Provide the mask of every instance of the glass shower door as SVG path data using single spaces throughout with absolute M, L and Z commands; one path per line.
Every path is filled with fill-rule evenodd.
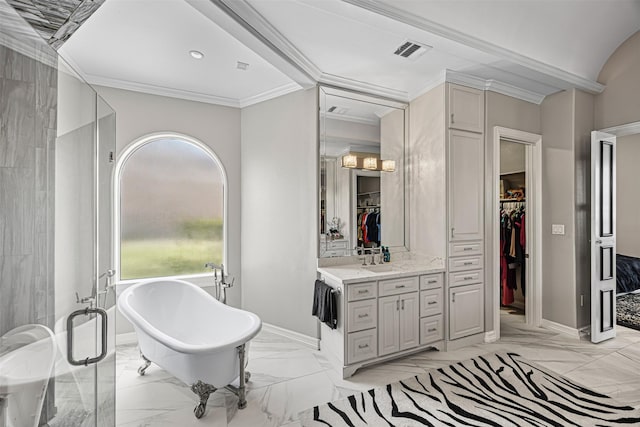
M 115 293 L 111 281 L 113 275 L 111 250 L 112 200 L 111 186 L 115 151 L 115 114 L 107 104 L 63 62 L 59 60 L 58 77 L 58 125 L 55 149 L 55 318 L 55 334 L 61 338 L 60 355 L 55 368 L 54 397 L 55 415 L 49 422 L 50 426 L 115 426 Z

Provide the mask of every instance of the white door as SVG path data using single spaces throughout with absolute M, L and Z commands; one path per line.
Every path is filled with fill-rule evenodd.
M 419 346 L 419 303 L 418 292 L 402 295 L 401 296 L 400 309 L 399 333 L 400 337 L 399 341 L 399 350 L 404 350 Z
M 595 131 L 592 134 L 591 165 L 591 309 L 591 341 L 595 343 L 616 337 L 616 251 L 615 233 L 616 221 L 616 136 Z
M 379 349 L 378 355 L 381 356 L 399 351 L 399 320 L 400 300 L 398 296 L 389 296 L 378 299 L 379 325 L 379 335 L 378 339 Z

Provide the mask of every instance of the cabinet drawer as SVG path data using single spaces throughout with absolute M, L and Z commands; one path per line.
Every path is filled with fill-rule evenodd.
M 346 240 L 339 240 L 331 241 L 331 240 L 327 242 L 327 249 L 347 249 L 348 245 L 348 241 Z
M 444 336 L 443 325 L 443 315 L 436 315 L 434 316 L 426 317 L 420 319 L 420 345 L 424 345 L 433 342 L 437 341 L 442 340 Z
M 419 288 L 419 279 L 416 275 L 416 277 L 411 277 L 385 280 L 379 281 L 379 295 L 382 296 L 394 295 L 408 292 L 417 291 Z
M 347 285 L 347 301 L 355 301 L 369 298 L 376 297 L 376 282 L 368 282 L 364 283 L 351 284 Z
M 483 270 L 475 270 L 471 271 L 467 271 L 449 274 L 449 287 L 453 287 L 463 285 L 478 283 L 482 283 L 484 276 Z
M 359 332 L 351 333 L 347 334 L 347 363 L 349 364 L 377 357 L 377 329 L 371 329 Z
M 454 242 L 449 244 L 449 256 L 451 257 L 464 256 L 479 255 L 483 253 L 482 241 L 476 241 L 474 242 Z
M 377 323 L 377 299 L 369 299 L 361 301 L 351 302 L 347 304 L 347 332 L 355 332 L 376 327 Z
M 420 317 L 430 316 L 442 313 L 443 301 L 443 293 L 442 289 L 434 289 L 430 290 L 420 291 Z
M 443 278 L 442 274 L 436 274 L 434 275 L 424 275 L 420 276 L 420 290 L 440 288 L 443 284 L 442 282 Z
M 483 268 L 483 259 L 482 255 L 478 255 L 480 256 L 475 256 L 455 258 L 449 258 L 449 270 L 450 272 L 470 270 L 480 269 Z

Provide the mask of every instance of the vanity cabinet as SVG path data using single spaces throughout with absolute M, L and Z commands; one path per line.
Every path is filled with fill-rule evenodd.
M 448 208 L 449 232 L 450 241 L 455 241 L 481 239 L 483 235 L 484 187 L 484 138 L 482 134 L 468 132 L 450 129 L 449 134 L 448 183 L 449 181 Z
M 444 267 L 441 262 L 437 272 L 424 274 L 425 270 L 418 269 L 413 273 L 373 273 L 374 279 L 368 278 L 341 280 L 339 272 L 342 268 L 319 268 L 320 277 L 330 286 L 336 289 L 340 288 L 338 324 L 337 329 L 332 330 L 321 323 L 321 350 L 342 369 L 344 378 L 349 377 L 360 367 L 403 356 L 410 353 L 430 348 L 442 349 L 444 345 L 444 325 L 443 310 L 444 278 L 443 273 Z M 353 266 L 351 271 L 364 270 L 359 266 Z
M 447 172 L 447 215 L 448 237 L 447 264 L 448 269 L 447 282 L 448 332 L 447 349 L 454 349 L 471 343 L 483 341 L 484 323 L 484 168 L 485 151 L 484 146 L 484 91 L 448 83 L 447 100 Z
M 467 285 L 450 288 L 449 291 L 450 310 L 449 315 L 449 331 L 450 339 L 453 340 L 484 332 L 484 293 L 482 283 L 477 284 Z
M 406 294 L 383 297 L 378 300 L 379 310 L 380 315 L 379 322 L 379 335 L 378 339 L 379 349 L 378 354 L 381 356 L 419 346 L 418 292 L 412 292 Z
M 455 84 L 449 84 L 448 91 L 447 114 L 448 128 L 453 129 L 457 129 L 479 133 L 483 133 L 484 127 L 484 91 Z

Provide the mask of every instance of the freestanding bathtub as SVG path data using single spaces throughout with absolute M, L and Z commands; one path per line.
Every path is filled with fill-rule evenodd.
M 152 361 L 191 387 L 192 391 L 200 397 L 200 402 L 194 410 L 196 417 L 202 418 L 209 395 L 219 388 L 226 387 L 239 396 L 238 408 L 243 409 L 246 405 L 245 383 L 249 375 L 245 372 L 246 354 L 249 342 L 261 330 L 261 320 L 255 314 L 225 305 L 197 286 L 186 281 L 165 279 L 145 281 L 127 288 L 120 296 L 117 303 L 119 310 L 134 326 L 145 363 L 138 371 L 142 376 Z M 237 387 L 231 385 L 237 378 L 239 383 Z

